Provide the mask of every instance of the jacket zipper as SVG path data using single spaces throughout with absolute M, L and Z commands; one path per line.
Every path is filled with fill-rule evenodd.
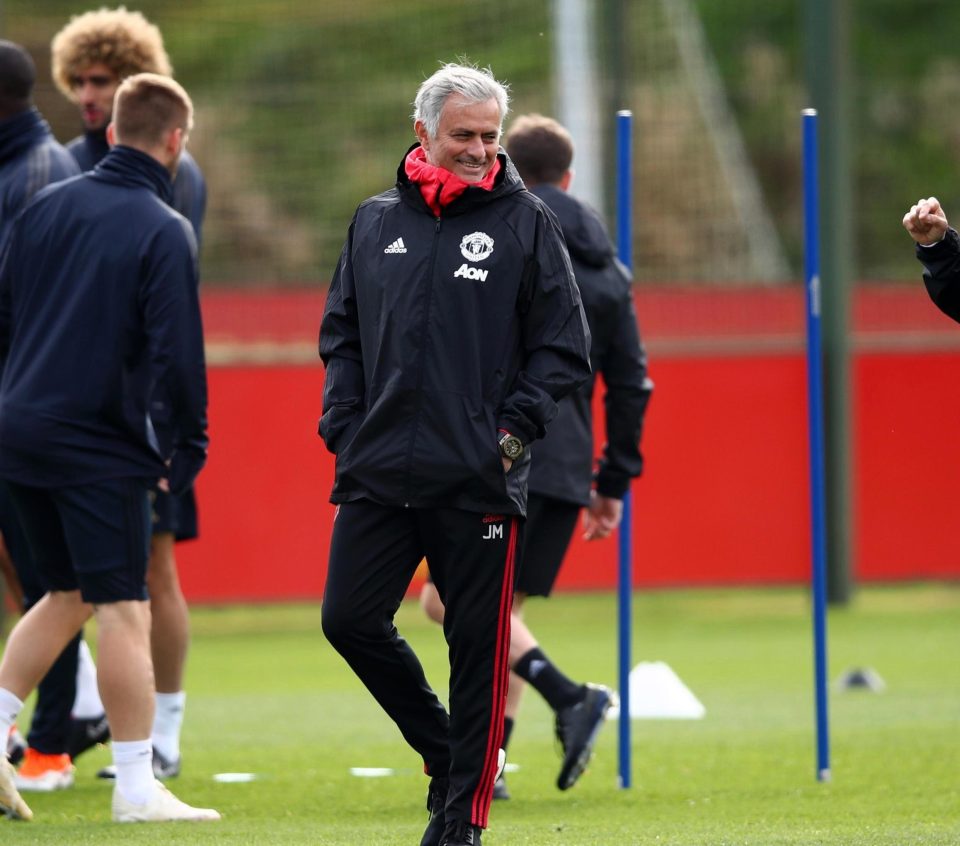
M 435 268 L 442 221 L 440 217 L 436 217 L 435 231 L 428 268 L 428 289 L 421 329 L 421 336 L 423 343 L 421 348 L 417 383 L 416 388 L 417 406 L 408 449 L 405 486 L 405 498 L 404 507 L 409 509 L 414 450 L 423 406 L 422 391 L 427 346 L 429 342 L 428 330 L 435 280 Z

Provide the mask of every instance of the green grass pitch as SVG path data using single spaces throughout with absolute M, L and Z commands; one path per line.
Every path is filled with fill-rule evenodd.
M 829 613 L 829 662 L 831 682 L 853 666 L 873 668 L 888 685 L 883 692 L 830 690 L 833 781 L 816 782 L 810 602 L 801 588 L 638 593 L 635 604 L 634 659 L 666 661 L 707 707 L 703 721 L 645 720 L 633 722 L 633 787 L 617 789 L 616 724 L 605 727 L 590 769 L 573 789 L 563 794 L 553 786 L 559 766 L 549 712 L 536 693 L 528 690 L 509 752 L 518 770 L 508 775 L 513 800 L 495 803 L 483 844 L 669 846 L 954 846 L 960 842 L 960 584 L 862 587 L 850 606 Z M 109 822 L 110 787 L 94 776 L 109 759 L 108 749 L 93 750 L 78 761 L 76 786 L 56 794 L 27 796 L 36 816 L 30 825 L 0 820 L 2 844 L 312 844 L 316 846 L 417 845 L 426 821 L 424 778 L 417 758 L 324 639 L 319 628 L 317 604 L 194 609 L 184 744 L 184 774 L 171 786 L 184 800 L 218 808 L 225 817 L 220 823 L 119 826 Z M 609 594 L 567 595 L 528 604 L 527 617 L 545 650 L 573 677 L 616 685 L 615 597 Z M 424 619 L 415 603 L 405 603 L 398 621 L 442 695 L 446 685 L 442 632 Z M 250 783 L 218 783 L 213 775 L 252 771 L 258 777 Z M 391 767 L 390 777 L 357 778 L 350 767 Z

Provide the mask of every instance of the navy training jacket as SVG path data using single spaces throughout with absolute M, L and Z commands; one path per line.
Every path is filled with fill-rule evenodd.
M 0 357 L 4 370 L 0 386 L 0 476 L 36 487 L 56 487 L 124 477 L 152 479 L 168 476 L 175 492 L 187 488 L 205 461 L 207 443 L 206 422 L 207 397 L 202 330 L 198 298 L 195 237 L 189 223 L 169 206 L 170 178 L 162 164 L 138 150 L 115 147 L 95 170 L 43 189 L 15 222 L 0 260 Z M 170 387 L 177 435 L 169 474 L 148 414 L 151 391 L 160 378 Z
M 530 188 L 557 216 L 569 252 L 590 329 L 592 376 L 583 386 L 560 402 L 559 413 L 543 440 L 533 446 L 529 491 L 579 505 L 588 505 L 594 478 L 598 494 L 621 499 L 628 489 L 630 480 L 642 474 L 643 462 L 640 446 L 643 419 L 654 384 L 648 379 L 646 354 L 639 333 L 629 272 L 617 259 L 604 225 L 595 211 L 558 187 L 546 184 Z M 592 400 L 598 373 L 603 375 L 606 439 L 594 477 Z
M 199 252 L 202 240 L 202 227 L 206 209 L 207 193 L 205 181 L 199 166 L 186 149 L 182 155 L 167 202 L 177 211 L 191 222 L 196 238 Z M 92 170 L 106 155 L 110 149 L 105 129 L 88 131 L 68 142 L 67 149 L 83 171 Z M 153 393 L 151 404 L 151 418 L 163 450 L 169 450 L 176 436 L 171 422 L 170 397 L 161 384 Z
M 0 248 L 15 218 L 37 192 L 48 185 L 79 173 L 79 169 L 71 155 L 54 138 L 47 123 L 36 109 L 33 108 L 0 122 Z
M 198 245 L 202 242 L 202 228 L 207 202 L 207 191 L 205 181 L 199 166 L 186 149 L 183 154 L 174 180 L 169 202 L 172 207 L 190 221 L 193 227 Z M 82 171 L 92 170 L 106 155 L 110 149 L 104 129 L 85 133 L 68 142 L 66 146 Z
M 320 332 L 319 349 L 326 368 L 320 435 L 337 457 L 332 502 L 366 499 L 386 505 L 454 508 L 485 513 L 525 514 L 530 460 L 528 451 L 504 474 L 498 447 L 498 429 L 506 429 L 527 444 L 543 437 L 557 410 L 557 402 L 589 378 L 589 331 L 565 246 L 555 217 L 539 199 L 525 189 L 511 161 L 500 151 L 501 170 L 491 191 L 470 187 L 436 218 L 400 165 L 396 187 L 359 205 L 331 283 Z

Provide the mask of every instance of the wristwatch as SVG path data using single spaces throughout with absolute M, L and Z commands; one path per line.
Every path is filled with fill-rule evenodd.
M 523 442 L 519 438 L 504 430 L 499 430 L 500 434 L 499 442 L 499 448 L 502 456 L 512 461 L 516 460 L 523 454 L 524 448 Z

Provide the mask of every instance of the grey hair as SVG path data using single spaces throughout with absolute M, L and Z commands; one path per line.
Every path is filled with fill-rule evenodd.
M 481 68 L 467 64 L 447 63 L 422 83 L 415 97 L 413 119 L 422 121 L 430 138 L 437 138 L 443 105 L 451 94 L 458 94 L 470 103 L 481 103 L 495 98 L 499 108 L 501 129 L 509 109 L 509 99 L 508 86 L 496 80 L 490 68 Z

